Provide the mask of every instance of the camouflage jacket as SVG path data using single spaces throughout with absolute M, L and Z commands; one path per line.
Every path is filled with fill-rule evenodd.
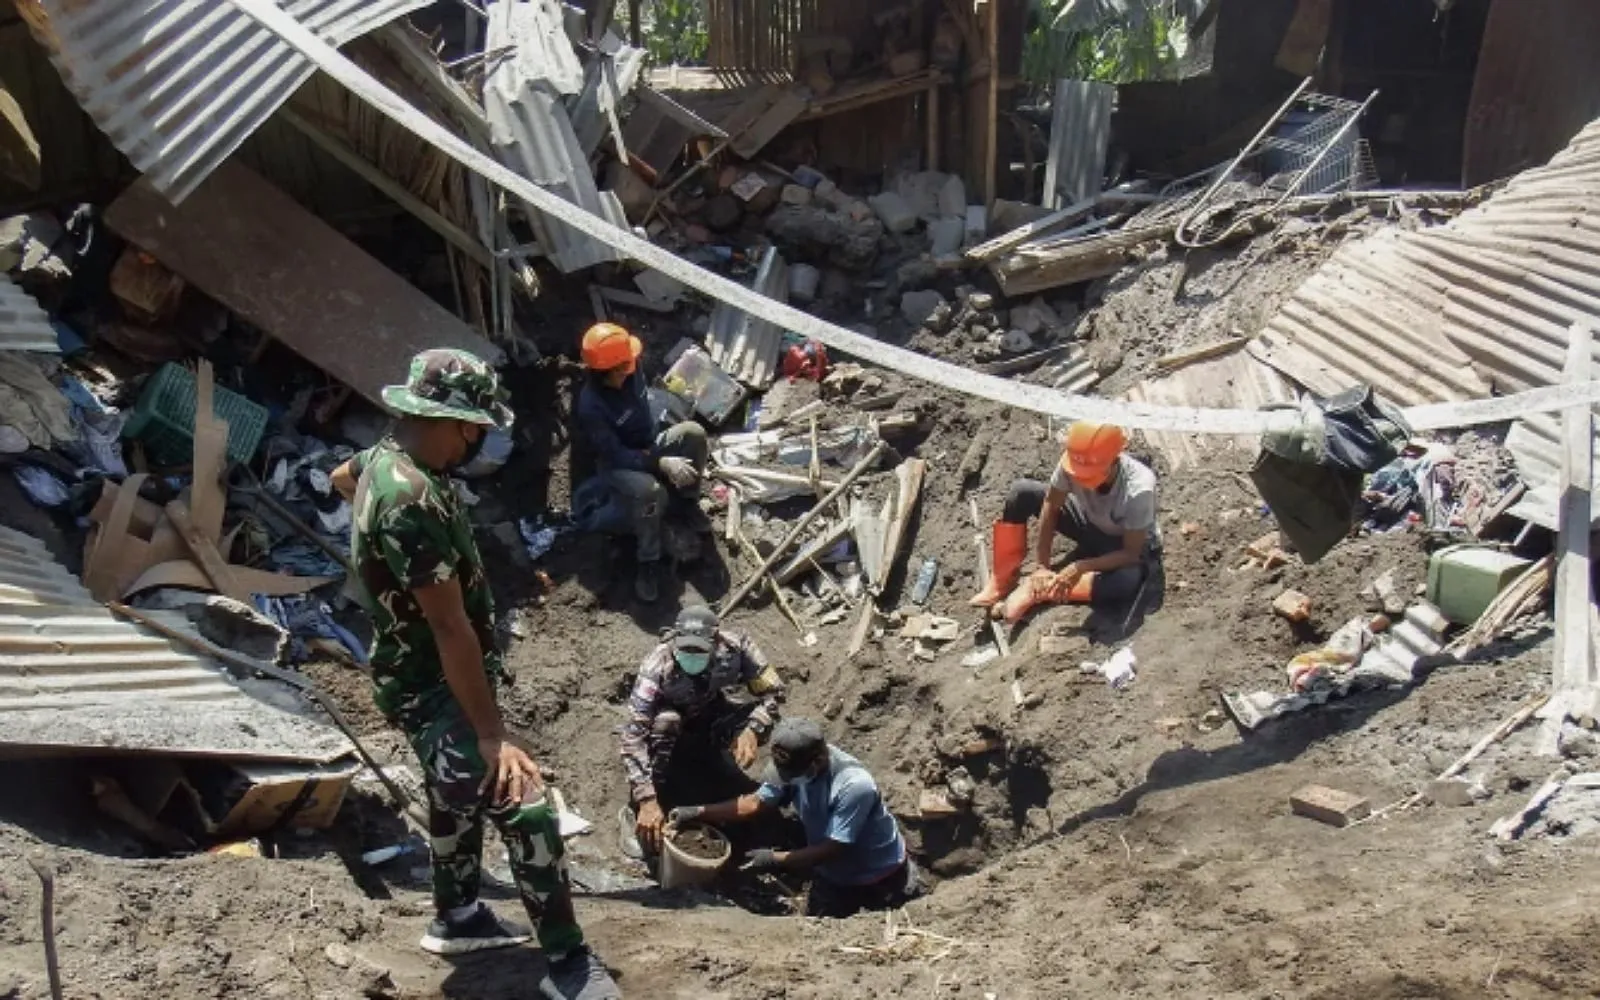
M 658 645 L 641 663 L 629 701 L 629 719 L 622 729 L 621 756 L 634 801 L 655 796 L 648 740 L 658 713 L 671 710 L 680 714 L 686 727 L 702 721 L 703 714 L 721 699 L 724 689 L 743 688 L 762 701 L 751 714 L 750 725 L 763 735 L 776 721 L 782 681 L 757 645 L 746 634 L 730 629 L 719 629 L 707 671 L 695 678 L 686 674 L 676 665 L 670 641 Z
M 419 587 L 459 578 L 467 613 L 484 651 L 484 666 L 493 687 L 505 678 L 495 635 L 492 595 L 466 512 L 447 480 L 417 465 L 393 440 L 387 440 L 357 456 L 351 470 L 358 476 L 352 538 L 352 561 L 366 596 L 374 628 L 371 662 L 375 704 L 386 717 L 413 726 L 434 716 L 453 699 L 445 678 L 434 635 L 412 591 Z

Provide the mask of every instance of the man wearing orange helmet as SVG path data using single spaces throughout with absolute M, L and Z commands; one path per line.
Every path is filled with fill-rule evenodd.
M 616 323 L 598 323 L 585 332 L 580 353 L 590 376 L 579 392 L 575 411 L 579 427 L 594 455 L 598 472 L 575 492 L 573 504 L 581 525 L 592 530 L 634 534 L 637 542 L 636 596 L 646 603 L 658 600 L 663 518 L 674 494 L 690 502 L 696 501 L 709 450 L 705 429 L 691 419 L 657 433 L 657 420 L 650 408 L 645 380 L 637 370 L 642 343 Z
M 1069 428 L 1062 456 L 1049 484 L 1023 478 L 1012 484 L 1001 520 L 993 528 L 993 569 L 989 586 L 970 601 L 973 606 L 993 607 L 1006 597 L 1005 618 L 1015 621 L 1036 603 L 1073 603 L 1114 604 L 1130 601 L 1161 556 L 1157 524 L 1157 480 L 1151 469 L 1125 453 L 1126 435 L 1120 427 L 1078 421 Z M 1038 568 L 1014 591 L 1027 551 L 1027 522 L 1036 515 L 1041 519 L 1035 553 Z M 1057 572 L 1050 569 L 1054 539 L 1058 532 L 1078 543 L 1071 562 Z

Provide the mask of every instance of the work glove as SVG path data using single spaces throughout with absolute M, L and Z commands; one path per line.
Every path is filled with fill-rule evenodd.
M 698 481 L 699 476 L 692 462 L 685 458 L 670 456 L 666 456 L 658 459 L 658 468 L 672 485 L 680 489 L 685 489 L 695 485 Z
M 782 867 L 774 850 L 770 849 L 758 849 L 747 853 L 745 862 L 741 867 L 742 871 L 759 872 L 773 871 Z
M 699 819 L 704 814 L 705 810 L 703 806 L 683 806 L 672 809 L 668 815 L 668 824 L 675 828 Z

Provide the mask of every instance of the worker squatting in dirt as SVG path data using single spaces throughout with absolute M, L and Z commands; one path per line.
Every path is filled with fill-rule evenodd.
M 493 598 L 466 512 L 446 476 L 473 460 L 490 428 L 509 429 L 512 419 L 493 369 L 467 352 L 440 349 L 422 352 L 412 362 L 408 383 L 383 390 L 384 403 L 404 417 L 390 437 L 334 471 L 334 482 L 355 506 L 351 556 L 375 631 L 371 656 L 375 704 L 406 735 L 418 758 L 428 795 L 433 894 L 437 913 L 420 944 L 431 953 L 452 955 L 525 943 L 531 935 L 503 923 L 479 899 L 485 819 L 495 822 L 509 851 L 513 877 L 550 966 L 539 991 L 550 1000 L 605 1000 L 621 996 L 607 971 L 586 945 L 574 912 L 557 812 L 543 799 L 539 766 L 511 739 L 498 709 L 495 689 L 506 680 L 494 633 Z
M 584 443 L 592 450 L 597 472 L 578 487 L 573 496 L 574 517 L 580 529 L 617 534 L 632 534 L 636 540 L 635 594 L 642 602 L 653 603 L 659 596 L 664 518 L 672 506 L 699 522 L 704 521 L 698 506 L 699 487 L 709 456 L 705 428 L 690 419 L 656 432 L 658 422 L 650 406 L 645 379 L 637 367 L 643 344 L 619 325 L 602 322 L 586 331 L 580 352 L 590 375 L 578 394 L 576 413 Z
M 1040 603 L 1124 604 L 1135 599 L 1141 587 L 1160 566 L 1162 548 L 1157 523 L 1157 479 L 1152 470 L 1125 452 L 1126 434 L 1120 427 L 1079 421 L 1069 427 L 1062 456 L 1048 485 L 1025 478 L 1012 483 L 1001 519 L 993 525 L 993 564 L 989 585 L 971 600 L 973 606 L 995 608 L 1011 623 L 1018 620 Z M 1051 569 L 1054 540 L 1057 532 L 1078 544 L 1073 559 L 1057 572 Z M 1034 549 L 1037 568 L 1017 585 L 1027 550 L 1028 521 L 1039 518 L 1039 532 Z
M 846 917 L 866 909 L 893 909 L 920 894 L 919 878 L 895 818 L 888 810 L 876 781 L 858 760 L 827 743 L 819 726 L 807 719 L 786 718 L 774 728 L 771 745 L 772 764 L 766 779 L 754 793 L 708 805 L 678 806 L 669 815 L 669 829 L 696 822 L 723 824 L 747 822 L 787 807 L 794 809 L 804 829 L 805 846 L 795 850 L 756 849 L 748 854 L 742 868 L 754 872 L 786 870 L 811 874 L 805 913 L 812 917 Z
M 716 614 L 706 606 L 689 606 L 679 613 L 673 631 L 641 662 L 629 701 L 629 719 L 622 731 L 621 753 L 635 816 L 635 833 L 644 851 L 658 855 L 665 813 L 676 806 L 716 801 L 753 792 L 758 785 L 745 773 L 756 761 L 760 745 L 776 721 L 783 682 L 754 641 L 738 631 L 721 627 Z M 745 688 L 754 700 L 735 705 L 724 692 L 731 688 Z

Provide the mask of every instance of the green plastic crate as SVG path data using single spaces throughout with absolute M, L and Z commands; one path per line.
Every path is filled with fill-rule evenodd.
M 182 464 L 192 460 L 197 391 L 196 376 L 184 366 L 167 362 L 146 384 L 134 411 L 124 428 L 123 437 L 140 441 L 154 461 L 163 464 Z M 220 387 L 213 387 L 213 413 L 229 423 L 227 457 L 232 462 L 246 462 L 252 457 L 265 431 L 269 414 L 266 408 L 233 391 Z

